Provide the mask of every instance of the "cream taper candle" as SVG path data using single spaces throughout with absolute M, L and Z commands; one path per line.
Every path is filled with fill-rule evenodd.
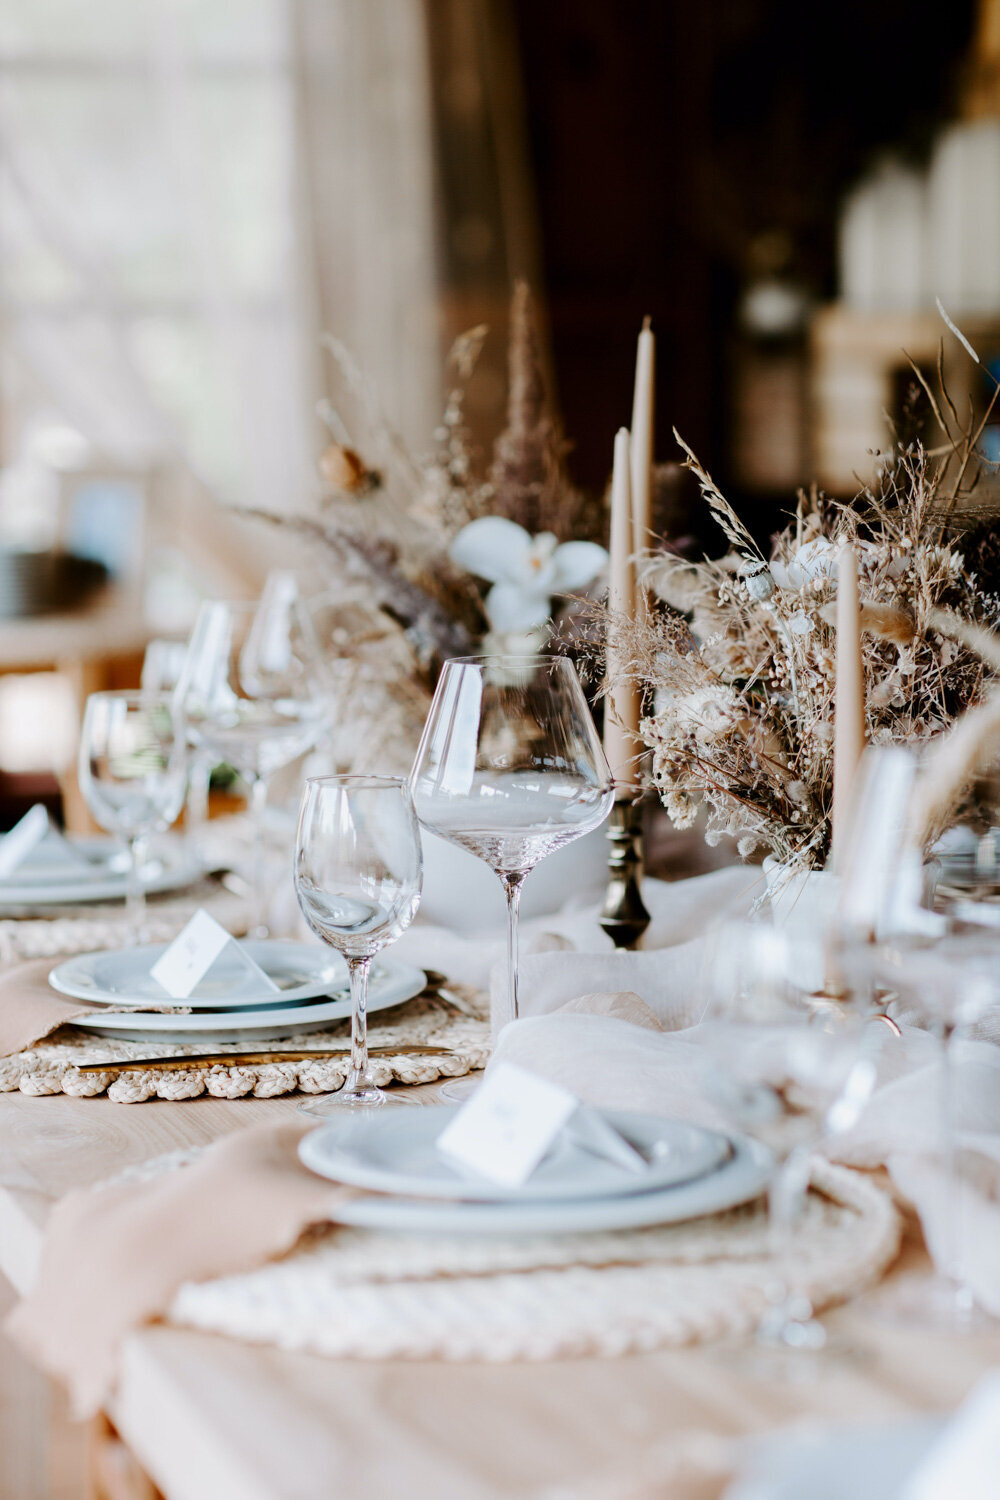
M 630 466 L 634 543 L 634 551 L 638 554 L 649 547 L 652 515 L 652 473 L 654 457 L 655 383 L 655 337 L 651 329 L 651 319 L 647 316 L 638 337 L 630 443 Z
M 634 618 L 636 605 L 635 573 L 633 560 L 634 538 L 630 474 L 630 436 L 627 429 L 622 428 L 616 433 L 611 498 L 609 579 L 609 619 L 607 649 L 607 681 L 612 684 L 605 701 L 604 748 L 618 792 L 628 795 L 637 790 L 639 745 L 637 739 L 640 710 L 640 696 L 637 684 L 622 680 L 623 654 L 618 641 L 622 622 Z
M 865 746 L 865 703 L 860 626 L 860 611 L 856 553 L 851 545 L 843 544 L 839 551 L 837 565 L 835 717 L 833 784 L 832 862 L 835 871 L 843 858 L 859 763 Z

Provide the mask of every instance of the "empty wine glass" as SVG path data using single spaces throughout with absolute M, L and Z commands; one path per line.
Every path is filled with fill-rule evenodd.
M 213 601 L 203 604 L 193 632 L 184 673 L 177 687 L 178 703 L 182 703 L 193 744 L 219 764 L 225 762 L 235 768 L 248 786 L 253 835 L 252 909 L 248 935 L 266 938 L 263 827 L 269 777 L 314 746 L 333 712 L 324 666 L 309 617 L 291 588 L 271 587 L 259 602 Z
M 411 773 L 414 803 L 422 827 L 477 855 L 495 871 L 503 885 L 508 905 L 508 978 L 506 1004 L 494 1018 L 494 1031 L 518 1015 L 518 964 L 517 927 L 520 893 L 527 875 L 546 855 L 600 826 L 612 808 L 614 794 L 611 774 L 573 663 L 561 656 L 497 656 L 449 660 L 441 673 Z
M 183 715 L 184 706 L 181 685 L 185 679 L 191 641 L 158 638 L 149 642 L 144 655 L 140 684 L 145 692 L 159 692 L 176 694 L 175 705 Z M 210 782 L 216 759 L 210 752 L 191 746 L 188 758 L 188 786 L 185 810 L 185 831 L 188 847 L 196 858 L 201 856 L 203 838 L 208 819 Z
M 889 1036 L 872 1004 L 870 976 L 860 957 L 860 947 L 839 936 L 836 946 L 836 963 L 841 992 L 833 996 L 823 978 L 831 961 L 831 937 L 818 932 L 797 933 L 762 920 L 721 925 L 706 944 L 706 1015 L 711 1024 L 703 1034 L 712 1061 L 705 1069 L 704 1088 L 738 1128 L 763 1137 L 776 1153 L 777 1163 L 768 1192 L 769 1246 L 774 1266 L 766 1310 L 757 1329 L 752 1362 L 763 1359 L 766 1370 L 777 1377 L 786 1373 L 785 1356 L 793 1358 L 789 1372 L 799 1379 L 805 1371 L 800 1357 L 830 1350 L 828 1334 L 795 1276 L 795 1236 L 806 1203 L 812 1154 L 819 1142 L 850 1129 L 859 1120 L 877 1081 L 877 1053 Z M 778 1088 L 795 1103 L 792 1114 L 783 1113 Z
M 130 943 L 141 942 L 145 911 L 145 891 L 142 876 L 142 859 L 148 835 L 168 828 L 180 814 L 186 791 L 186 736 L 170 696 L 162 693 L 108 691 L 91 694 L 86 703 L 79 749 L 79 783 L 88 808 L 100 826 L 126 841 L 129 857 L 126 897 L 126 923 Z
M 958 1174 L 960 1094 L 954 1055 L 959 1036 L 1000 1006 L 1000 935 L 966 930 L 949 934 L 935 942 L 902 936 L 880 943 L 873 957 L 880 979 L 896 993 L 892 1011 L 897 1021 L 927 1030 L 939 1041 L 937 1064 L 928 1080 L 928 1146 L 939 1156 L 941 1177 L 941 1215 L 932 1249 L 938 1264 L 930 1273 L 912 1272 L 894 1279 L 892 1285 L 877 1289 L 866 1299 L 867 1308 L 891 1322 L 925 1330 L 957 1334 L 987 1332 L 996 1333 L 1000 1323 L 977 1304 L 965 1268 L 969 1248 L 963 1221 L 963 1196 Z
M 406 780 L 379 776 L 335 776 L 308 779 L 302 800 L 297 831 L 294 877 L 298 903 L 312 931 L 346 958 L 350 976 L 352 1011 L 351 1063 L 343 1089 L 321 1105 L 305 1106 L 307 1112 L 323 1114 L 343 1106 L 382 1105 L 387 1097 L 376 1085 L 370 1069 L 367 1046 L 367 992 L 369 972 L 374 954 L 397 939 L 413 920 L 419 905 L 422 876 L 420 833 Z

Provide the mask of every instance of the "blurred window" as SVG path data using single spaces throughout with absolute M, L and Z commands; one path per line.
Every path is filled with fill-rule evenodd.
M 300 382 L 294 95 L 287 0 L 5 0 L 0 9 L 0 254 L 4 315 L 0 368 L 0 447 L 5 464 L 22 457 L 40 430 L 69 427 L 84 435 L 99 457 L 134 465 L 177 456 L 227 498 L 270 505 L 293 479 L 304 397 Z

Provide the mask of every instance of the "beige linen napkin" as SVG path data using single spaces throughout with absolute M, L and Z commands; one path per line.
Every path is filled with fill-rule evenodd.
M 51 958 L 19 963 L 0 972 L 0 1056 L 8 1056 L 23 1051 L 67 1022 L 94 1009 L 93 1003 L 62 996 L 49 986 L 48 976 L 54 966 Z
M 48 977 L 54 966 L 53 959 L 49 957 L 22 962 L 0 971 L 0 1057 L 10 1056 L 25 1050 L 69 1021 L 98 1009 L 113 1013 L 126 1013 L 136 1010 L 186 1014 L 190 1007 L 168 1001 L 162 1005 L 149 1004 L 102 1006 L 88 1000 L 78 1000 L 60 994 L 49 985 Z
M 327 1182 L 303 1168 L 295 1155 L 298 1141 L 313 1126 L 285 1121 L 241 1130 L 217 1142 L 193 1163 L 147 1181 L 123 1180 L 70 1193 L 56 1205 L 49 1220 L 37 1280 L 7 1322 L 7 1331 L 47 1372 L 67 1382 L 76 1414 L 84 1416 L 97 1411 L 113 1386 L 121 1341 L 129 1331 L 162 1315 L 183 1283 L 251 1269 L 291 1249 L 307 1227 L 327 1220 L 354 1189 Z

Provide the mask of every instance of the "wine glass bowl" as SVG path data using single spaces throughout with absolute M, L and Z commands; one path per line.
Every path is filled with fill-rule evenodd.
M 528 874 L 548 854 L 601 825 L 610 811 L 614 796 L 611 776 L 590 711 L 572 662 L 556 656 L 490 656 L 449 660 L 442 671 L 414 763 L 410 781 L 417 815 L 423 828 L 480 857 L 501 878 L 508 900 L 508 997 L 504 1020 L 517 1016 L 517 912 L 521 887 Z
M 81 792 L 94 819 L 101 827 L 125 841 L 129 851 L 126 915 L 130 941 L 140 940 L 146 903 L 141 875 L 142 852 L 146 837 L 169 827 L 181 813 L 187 788 L 185 730 L 169 694 L 141 691 L 101 691 L 88 697 L 81 731 L 78 772 Z
M 260 601 L 208 601 L 201 607 L 176 695 L 184 710 L 192 745 L 215 764 L 228 763 L 238 772 L 248 787 L 253 833 L 253 910 L 249 926 L 250 936 L 265 937 L 262 821 L 270 777 L 315 746 L 332 714 L 328 681 L 309 615 L 280 574 L 274 576 Z
M 334 1105 L 379 1105 L 386 1099 L 371 1075 L 367 1052 L 367 982 L 373 954 L 397 939 L 413 920 L 419 905 L 422 874 L 420 834 L 407 782 L 397 777 L 334 776 L 308 779 L 302 801 L 296 841 L 294 876 L 298 903 L 311 930 L 346 958 L 351 979 L 352 1011 L 352 1052 L 350 1069 L 343 1089 L 335 1096 Z M 312 1113 L 325 1113 L 325 1107 L 309 1106 Z

